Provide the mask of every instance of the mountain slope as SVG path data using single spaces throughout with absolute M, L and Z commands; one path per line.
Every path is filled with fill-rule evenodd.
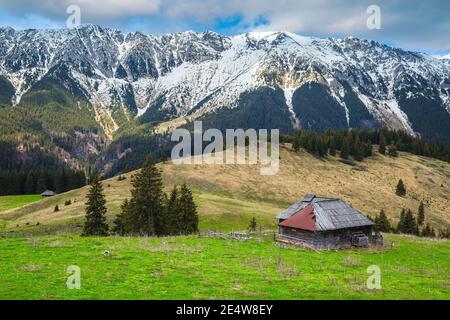
M 201 230 L 245 230 L 253 215 L 264 228 L 275 228 L 275 215 L 308 193 L 314 193 L 325 196 L 342 198 L 367 215 L 376 216 L 382 208 L 390 218 L 397 222 L 402 208 L 409 208 L 416 212 L 421 200 L 425 202 L 427 219 L 437 230 L 450 224 L 449 174 L 450 167 L 448 163 L 403 153 L 399 158 L 391 158 L 379 155 L 367 159 L 361 164 L 367 167 L 367 171 L 355 170 L 334 158 L 323 161 L 303 152 L 293 153 L 289 146 L 284 146 L 281 151 L 280 173 L 270 177 L 260 176 L 258 167 L 252 166 L 217 165 L 175 166 L 170 163 L 160 165 L 169 192 L 173 185 L 186 182 L 193 188 L 196 201 L 199 206 Z M 84 217 L 84 204 L 87 188 L 83 188 L 29 205 L 0 215 L 0 220 L 6 220 L 8 230 L 25 230 L 40 223 L 39 228 L 71 228 L 82 225 Z M 114 178 L 104 182 L 106 196 L 109 212 L 108 219 L 110 223 L 120 210 L 120 206 L 124 199 L 130 196 L 130 172 L 124 182 Z M 404 181 L 408 192 L 405 198 L 395 196 L 395 188 L 400 177 Z M 64 202 L 70 199 L 74 203 L 70 206 L 63 206 Z M 54 214 L 53 209 L 58 203 L 61 211 Z
M 15 93 L 15 89 L 14 88 L 9 81 L 2 76 L 0 76 L 0 106 L 4 106 L 11 105 L 13 97 Z
M 42 79 L 52 78 L 60 83 L 74 96 L 88 101 L 97 109 L 123 108 L 142 117 L 143 121 L 159 122 L 185 116 L 210 120 L 216 123 L 226 121 L 232 113 L 214 115 L 222 109 L 239 110 L 249 108 L 245 98 L 259 93 L 258 89 L 270 88 L 283 91 L 284 100 L 270 116 L 284 118 L 287 109 L 289 115 L 288 128 L 282 127 L 286 132 L 298 127 L 319 130 L 329 127 L 373 127 L 386 126 L 418 133 L 429 139 L 438 138 L 450 144 L 450 64 L 445 60 L 389 47 L 375 42 L 350 37 L 343 39 L 321 39 L 301 36 L 287 32 L 251 33 L 229 37 L 210 32 L 199 33 L 188 32 L 156 36 L 137 33 L 124 33 L 91 25 L 72 30 L 34 30 L 16 31 L 10 28 L 0 29 L 0 72 L 14 87 L 14 103 L 28 103 L 25 98 L 28 92 L 42 88 Z M 249 128 L 254 124 L 250 120 L 241 125 Z M 253 99 L 254 104 L 255 109 L 259 99 Z M 118 128 L 113 126 L 109 136 Z

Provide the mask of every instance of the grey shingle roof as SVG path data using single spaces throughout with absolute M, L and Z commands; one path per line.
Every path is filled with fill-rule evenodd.
M 55 196 L 56 194 L 55 192 L 48 190 L 47 190 L 40 195 L 42 196 Z
M 336 230 L 339 229 L 374 225 L 374 223 L 358 211 L 341 200 L 337 199 L 330 199 L 312 196 L 313 195 L 307 195 L 304 199 L 298 202 L 279 214 L 276 218 L 284 220 L 287 219 L 305 207 L 309 204 L 312 204 L 316 220 L 316 227 L 318 231 Z

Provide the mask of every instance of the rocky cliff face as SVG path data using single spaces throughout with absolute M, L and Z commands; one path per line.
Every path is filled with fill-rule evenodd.
M 427 138 L 440 138 L 449 142 L 450 132 L 450 65 L 447 60 L 393 48 L 374 42 L 350 37 L 343 39 L 321 39 L 301 36 L 286 32 L 251 33 L 229 37 L 210 32 L 199 33 L 188 32 L 158 36 L 122 32 L 90 25 L 71 30 L 26 30 L 0 29 L 0 77 L 13 86 L 14 92 L 7 98 L 14 104 L 20 104 L 29 93 L 43 88 L 50 82 L 60 84 L 74 96 L 86 100 L 98 109 L 111 109 L 120 106 L 146 121 L 162 121 L 183 116 L 208 119 L 216 123 L 233 114 L 230 109 L 244 115 L 250 109 L 253 115 L 270 111 L 257 125 L 268 125 L 290 129 L 299 128 L 321 130 L 327 127 L 372 127 L 385 126 L 420 134 Z M 262 100 L 273 105 L 258 109 Z M 269 119 L 273 116 L 279 118 L 283 125 Z M 251 121 L 239 125 L 254 125 Z

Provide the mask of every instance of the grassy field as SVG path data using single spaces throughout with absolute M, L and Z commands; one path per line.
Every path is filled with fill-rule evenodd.
M 218 165 L 191 165 L 175 166 L 169 162 L 160 165 L 168 191 L 176 184 L 187 183 L 192 187 L 199 209 L 201 230 L 229 231 L 246 229 L 253 215 L 264 229 L 275 228 L 275 215 L 300 199 L 308 192 L 324 196 L 342 198 L 354 207 L 367 215 L 375 216 L 382 208 L 393 221 L 397 222 L 402 208 L 409 208 L 416 212 L 421 200 L 425 202 L 426 220 L 438 229 L 450 225 L 450 164 L 440 161 L 404 153 L 398 158 L 385 157 L 378 154 L 359 164 L 366 167 L 365 171 L 356 170 L 334 158 L 320 160 L 304 152 L 293 153 L 287 145 L 281 149 L 280 172 L 275 176 L 261 176 L 257 166 Z M 7 231 L 26 230 L 37 228 L 52 228 L 81 227 L 84 217 L 84 204 L 87 188 L 82 188 L 20 208 L 8 211 L 0 216 Z M 124 199 L 130 196 L 131 172 L 123 182 L 115 178 L 104 182 L 108 208 L 108 221 L 111 222 L 120 210 L 120 206 Z M 395 188 L 400 177 L 405 182 L 407 190 L 406 197 L 395 196 Z M 71 200 L 73 204 L 69 206 L 64 206 L 65 200 Z M 54 206 L 59 204 L 60 212 L 54 213 Z
M 6 211 L 17 208 L 39 201 L 43 199 L 41 195 L 20 195 L 18 196 L 1 196 L 0 199 L 0 214 Z
M 367 250 L 316 252 L 301 249 L 281 248 L 269 238 L 255 239 L 245 242 L 212 238 L 186 237 L 155 239 L 129 238 L 81 238 L 76 235 L 62 235 L 22 238 L 0 238 L 0 299 L 255 299 L 450 299 L 450 245 L 447 241 L 388 235 L 387 240 L 394 243 L 393 248 L 381 253 Z M 81 268 L 81 290 L 70 290 L 66 288 L 67 266 L 76 265 Z M 367 268 L 372 265 L 380 266 L 382 290 L 368 290 L 366 284 L 368 276 Z
M 450 243 L 445 240 L 433 240 L 395 235 L 386 235 L 388 246 L 383 252 L 368 250 L 317 252 L 295 248 L 282 248 L 269 236 L 244 242 L 215 238 L 186 237 L 151 239 L 135 238 L 81 238 L 78 234 L 83 224 L 86 187 L 21 207 L 17 198 L 13 209 L 0 214 L 0 299 L 356 299 L 450 299 Z M 450 221 L 450 165 L 444 162 L 402 153 L 398 159 L 378 155 L 361 163 L 366 169 L 356 170 L 334 158 L 321 160 L 303 152 L 293 153 L 286 145 L 281 151 L 280 173 L 275 176 L 261 176 L 257 166 L 176 166 L 170 163 L 160 165 L 168 192 L 174 185 L 186 182 L 192 187 L 200 216 L 200 229 L 220 231 L 245 230 L 253 216 L 263 229 L 276 230 L 275 215 L 308 193 L 342 198 L 364 213 L 375 216 L 382 207 L 395 223 L 402 207 L 416 210 L 422 200 L 426 204 L 426 220 L 437 228 L 447 226 Z M 122 182 L 115 178 L 104 181 L 110 223 L 119 212 L 122 201 L 130 195 L 131 172 Z M 75 264 L 81 268 L 82 290 L 66 289 L 67 267 Z M 382 290 L 367 290 L 367 266 L 378 265 L 382 273 Z M 407 197 L 395 196 L 395 186 L 400 177 L 406 182 Z M 72 205 L 64 206 L 65 200 L 72 200 Z M 56 205 L 61 209 L 58 213 L 53 212 Z

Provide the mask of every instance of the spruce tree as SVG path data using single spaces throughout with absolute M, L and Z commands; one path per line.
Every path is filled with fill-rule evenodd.
M 164 233 L 167 235 L 178 235 L 183 232 L 181 223 L 181 218 L 179 202 L 179 197 L 178 188 L 179 187 L 175 186 L 171 193 L 169 198 L 166 199 L 165 206 Z
M 122 236 L 126 235 L 126 220 L 127 210 L 129 205 L 128 198 L 127 200 L 126 198 L 121 207 L 121 211 L 116 217 L 114 221 L 114 225 L 112 231 L 114 233 L 118 235 Z
M 355 140 L 354 155 L 355 160 L 360 161 L 364 160 L 365 152 L 366 152 L 364 144 L 362 143 L 361 142 L 359 138 L 358 138 Z
M 331 156 L 336 156 L 336 143 L 334 137 L 331 136 L 329 140 L 329 152 Z
M 340 155 L 342 159 L 348 159 L 349 157 L 350 150 L 349 143 L 347 138 L 344 138 L 344 140 L 342 144 L 341 151 Z
M 446 227 L 448 228 L 442 229 L 440 229 L 439 232 L 439 237 L 443 239 L 449 239 L 450 237 L 450 228 Z
M 371 157 L 373 154 L 373 150 L 372 143 L 369 141 L 367 141 L 365 145 L 365 157 Z
M 385 155 L 386 153 L 386 144 L 387 146 L 386 140 L 382 131 L 380 134 L 379 152 L 380 154 Z
M 181 218 L 181 234 L 190 234 L 198 232 L 198 224 L 199 220 L 196 206 L 194 202 L 192 193 L 185 183 L 181 188 L 180 192 L 179 203 L 179 210 Z
M 424 224 L 425 218 L 425 212 L 424 203 L 421 201 L 420 205 L 419 205 L 417 221 L 418 225 L 421 226 Z
M 108 236 L 108 227 L 105 216 L 107 212 L 105 196 L 104 197 L 102 184 L 100 181 L 98 176 L 95 176 L 91 181 L 90 185 L 90 189 L 87 195 L 86 210 L 86 218 L 83 232 L 82 236 Z
M 43 172 L 40 172 L 37 179 L 36 186 L 36 193 L 40 194 L 49 189 L 51 190 L 53 186 L 49 183 L 52 179 L 50 175 Z
M 405 226 L 406 210 L 403 208 L 401 212 L 399 222 L 397 228 L 397 232 L 400 233 L 405 233 Z
M 376 229 L 381 232 L 390 232 L 391 228 L 391 226 L 390 222 L 387 217 L 384 211 L 385 210 L 381 210 L 379 215 L 376 219 L 375 221 L 376 225 Z
M 397 196 L 401 196 L 402 197 L 406 195 L 406 188 L 402 180 L 403 179 L 400 179 L 397 185 L 396 190 L 396 194 Z
M 417 235 L 418 233 L 418 229 L 416 221 L 413 214 L 411 210 L 408 209 L 405 216 L 404 223 L 404 229 L 403 233 L 409 234 L 413 234 Z
M 129 233 L 137 235 L 145 235 L 149 236 L 162 234 L 163 204 L 164 197 L 162 187 L 163 187 L 161 173 L 154 163 L 152 156 L 149 156 L 145 161 L 142 168 L 139 173 L 132 178 L 132 189 L 131 193 L 132 197 L 127 208 L 129 218 L 126 223 L 126 228 Z
M 423 237 L 428 237 L 432 238 L 436 237 L 435 231 L 434 230 L 428 223 L 425 228 L 423 228 L 421 235 Z
M 300 143 L 298 135 L 297 134 L 294 138 L 293 144 L 293 148 L 294 152 L 298 152 L 300 149 Z
M 35 176 L 30 172 L 27 176 L 24 187 L 24 194 L 35 194 L 36 192 Z
M 251 232 L 255 232 L 257 229 L 257 222 L 255 217 L 254 216 L 250 222 L 249 227 L 249 231 Z

